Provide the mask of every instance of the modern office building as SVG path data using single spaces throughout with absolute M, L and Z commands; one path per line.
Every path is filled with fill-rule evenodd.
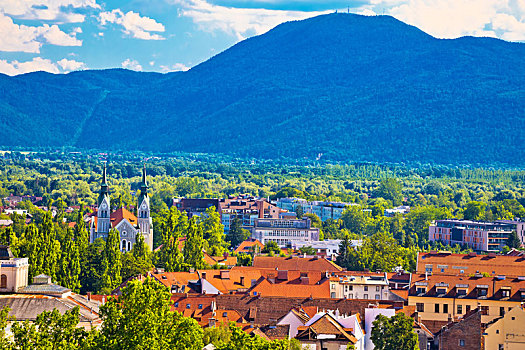
M 267 218 L 265 219 L 255 219 L 253 228 L 252 229 L 252 238 L 259 240 L 260 242 L 264 244 L 269 241 L 274 241 L 281 247 L 292 247 L 298 242 L 310 242 L 319 240 L 319 229 L 311 227 L 311 222 L 309 218 L 297 219 L 273 219 Z
M 305 199 L 297 198 L 281 198 L 276 201 L 276 205 L 280 208 L 293 212 L 297 211 L 298 207 L 302 208 L 303 213 L 315 214 L 323 221 L 330 219 L 337 220 L 341 218 L 342 214 L 346 208 L 351 205 L 357 205 L 352 203 L 321 201 L 306 201 Z
M 476 251 L 497 252 L 501 250 L 507 243 L 509 235 L 514 231 L 519 232 L 518 234 L 523 244 L 523 232 L 525 223 L 513 221 L 479 222 L 475 221 L 451 219 L 439 220 L 429 226 L 429 241 L 440 241 L 451 246 L 457 244 L 466 245 Z

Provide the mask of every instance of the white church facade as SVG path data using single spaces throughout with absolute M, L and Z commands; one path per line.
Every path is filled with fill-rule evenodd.
M 144 166 L 143 171 L 137 210 L 138 218 L 124 207 L 111 211 L 111 203 L 107 181 L 106 166 L 104 165 L 102 182 L 97 204 L 97 211 L 91 214 L 89 219 L 90 241 L 92 243 L 98 238 L 102 238 L 106 240 L 111 229 L 116 229 L 119 233 L 119 246 L 121 251 L 126 252 L 131 250 L 139 234 L 143 234 L 145 242 L 151 251 L 153 248 L 153 227 L 150 209 L 150 201 L 146 176 L 146 170 Z

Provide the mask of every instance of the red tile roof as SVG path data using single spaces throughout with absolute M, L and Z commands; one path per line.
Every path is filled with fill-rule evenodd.
M 334 263 L 326 259 L 317 257 L 313 258 L 291 257 L 275 257 L 255 256 L 253 263 L 253 267 L 268 268 L 272 268 L 280 270 L 316 271 L 325 272 L 339 272 L 344 269 Z
M 463 274 L 468 275 L 478 272 L 482 273 L 484 272 L 493 275 L 497 275 L 501 274 L 509 276 L 525 276 L 525 256 L 514 256 L 490 254 L 488 255 L 464 254 L 453 254 L 449 252 L 421 252 L 418 254 L 417 267 L 417 273 L 425 273 L 427 268 L 432 268 L 432 274 Z
M 256 240 L 246 240 L 241 243 L 238 248 L 235 249 L 235 253 L 248 253 L 253 251 L 253 246 L 258 246 L 261 251 L 264 247 L 264 246 L 260 241 Z

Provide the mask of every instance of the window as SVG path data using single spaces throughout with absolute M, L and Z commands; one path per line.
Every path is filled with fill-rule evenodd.
M 504 316 L 505 314 L 505 309 L 504 307 L 500 307 L 499 314 L 500 316 Z
M 417 312 L 424 312 L 424 303 L 416 303 L 416 308 Z
M 203 309 L 203 304 L 198 304 L 198 309 Z
M 463 306 L 461 305 L 457 305 L 457 314 L 459 315 L 463 314 Z
M 368 291 L 368 286 L 364 286 L 364 291 Z
M 435 304 L 435 313 L 439 313 L 440 308 L 439 304 Z
M 426 289 L 422 287 L 418 287 L 417 289 L 416 287 L 416 293 L 419 294 L 424 294 L 426 293 Z
M 191 308 L 191 304 L 186 304 L 186 309 L 190 309 Z
M 122 240 L 121 249 L 123 251 L 125 251 L 127 246 L 126 241 L 127 240 Z
M 4 288 L 3 289 L 7 288 L 7 276 L 4 274 L 3 273 L 0 277 L 0 288 Z
M 443 307 L 443 313 L 448 313 L 448 304 L 444 304 Z
M 470 305 L 466 305 L 466 310 L 467 314 L 471 309 L 471 306 Z
M 127 250 L 130 251 L 131 251 L 131 243 L 129 240 L 127 243 Z
M 378 286 L 376 286 L 376 291 L 379 292 L 380 291 L 380 287 Z
M 353 290 L 353 286 L 349 286 L 349 290 L 352 291 Z
M 368 299 L 368 294 L 364 294 L 364 299 Z
M 380 294 L 375 294 L 375 298 L 376 300 L 380 300 L 381 298 L 380 299 Z
M 179 305 L 179 302 L 175 302 L 174 305 L 176 307 L 180 306 Z
M 222 316 L 225 317 L 227 317 L 227 312 L 223 312 Z
M 477 295 L 482 296 L 487 296 L 487 291 L 489 291 L 485 288 L 479 288 L 478 291 L 479 294 Z
M 465 345 L 465 340 L 461 339 L 459 341 L 459 346 L 464 347 Z
M 510 290 L 506 289 L 505 289 L 503 290 L 502 291 L 502 297 L 507 298 L 510 296 Z
M 336 298 L 336 293 L 335 292 L 331 292 L 331 298 Z

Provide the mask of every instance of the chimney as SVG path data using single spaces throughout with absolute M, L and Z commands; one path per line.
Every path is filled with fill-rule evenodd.
M 240 282 L 241 286 L 244 286 L 245 277 L 243 276 L 240 277 Z
M 92 301 L 91 300 L 92 293 L 91 292 L 87 292 L 87 297 L 88 301 Z

